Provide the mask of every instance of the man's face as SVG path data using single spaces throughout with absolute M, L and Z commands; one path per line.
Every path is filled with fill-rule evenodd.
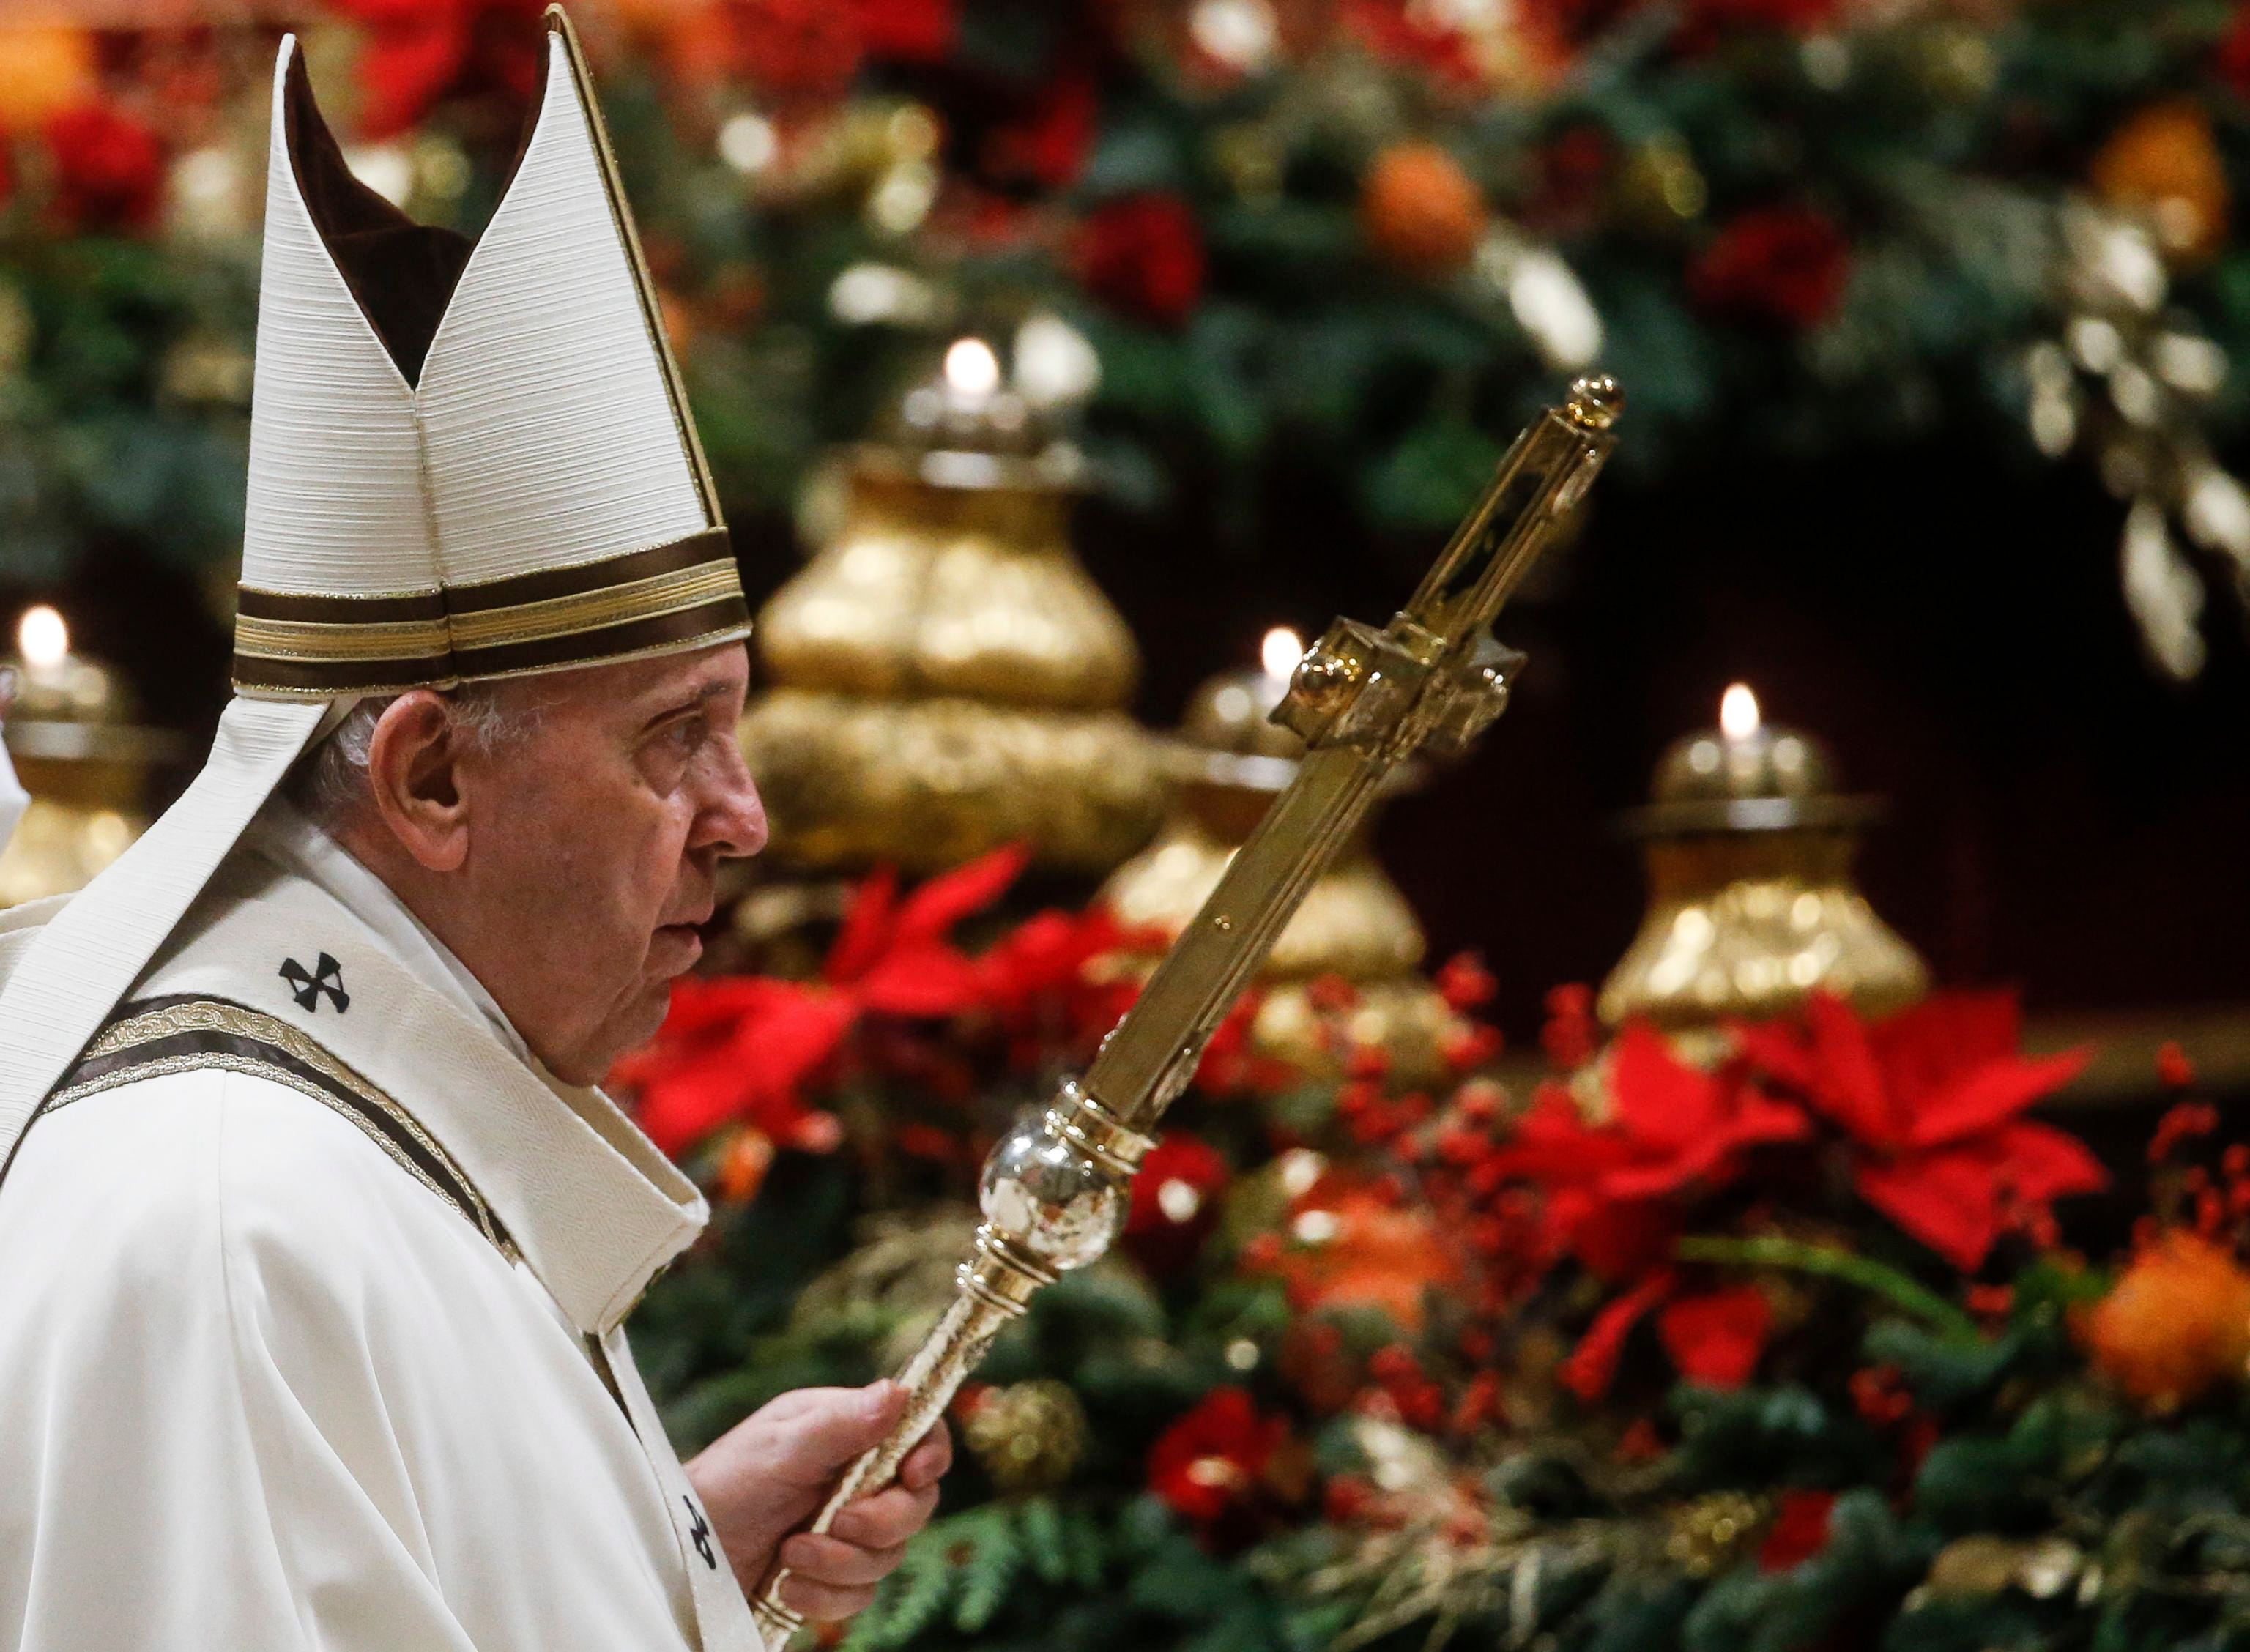
M 702 951 L 697 928 L 712 917 L 718 860 L 757 852 L 768 836 L 763 810 L 735 740 L 749 678 L 746 650 L 735 643 L 687 655 L 620 663 L 526 680 L 507 689 L 502 704 L 538 707 L 529 735 L 460 755 L 457 774 L 469 840 L 452 905 L 463 933 L 445 937 L 556 1076 L 572 1083 L 597 1083 L 618 1057 L 652 1036 L 666 1013 L 670 981 L 693 967 Z

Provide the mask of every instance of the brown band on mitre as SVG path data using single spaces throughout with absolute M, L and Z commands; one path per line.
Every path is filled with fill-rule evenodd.
M 482 612 L 590 593 L 703 565 L 734 562 L 728 531 L 722 527 L 703 530 L 670 543 L 593 562 L 535 572 L 480 583 L 451 585 L 443 592 L 446 611 L 452 615 Z
M 594 632 L 455 652 L 463 679 L 492 678 L 573 668 L 617 659 L 687 650 L 748 637 L 752 624 L 746 600 L 737 595 L 677 612 L 613 625 Z
M 342 597 L 278 592 L 245 585 L 238 588 L 238 616 L 272 621 L 346 623 L 442 621 L 447 612 L 445 594 L 438 590 L 387 595 Z
M 396 593 L 360 597 L 285 593 L 245 587 L 239 593 L 233 674 L 237 692 L 254 696 L 299 699 L 446 686 L 464 680 L 572 668 L 625 657 L 712 645 L 748 635 L 750 618 L 726 530 L 721 527 L 613 558 L 426 593 Z
M 430 658 L 314 664 L 237 651 L 231 664 L 234 691 L 252 699 L 327 699 L 340 694 L 392 694 L 420 687 L 451 687 L 459 680 L 450 672 L 451 655 Z

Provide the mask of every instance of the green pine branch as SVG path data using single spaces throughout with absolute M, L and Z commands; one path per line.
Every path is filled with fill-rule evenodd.
M 990 1503 L 937 1519 L 909 1542 L 900 1568 L 882 1586 L 874 1602 L 855 1620 L 841 1652 L 899 1652 L 945 1623 L 963 1636 L 977 1636 L 994 1623 L 1024 1568 L 1049 1586 L 1089 1591 L 1101 1583 L 1108 1546 L 1096 1520 L 1081 1511 L 1061 1510 L 1046 1496 Z

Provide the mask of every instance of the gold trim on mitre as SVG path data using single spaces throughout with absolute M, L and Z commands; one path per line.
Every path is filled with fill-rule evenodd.
M 710 646 L 749 636 L 751 620 L 726 531 L 721 527 L 667 544 L 587 563 L 429 592 L 361 597 L 305 595 L 240 587 L 232 672 L 237 692 L 259 698 L 314 699 L 345 693 L 381 693 L 595 664 L 618 658 Z

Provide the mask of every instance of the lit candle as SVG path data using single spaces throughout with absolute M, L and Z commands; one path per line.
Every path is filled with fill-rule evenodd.
M 32 681 L 51 681 L 60 676 L 70 654 L 68 629 L 60 613 L 50 605 L 39 604 L 28 609 L 19 620 L 17 637 L 18 653 Z
M 1262 639 L 1260 653 L 1264 674 L 1279 685 L 1272 696 L 1276 704 L 1286 692 L 1304 651 L 1304 644 L 1297 633 L 1287 626 L 1277 626 L 1269 630 Z
M 1212 678 L 1199 690 L 1187 713 L 1186 731 L 1191 741 L 1214 750 L 1294 758 L 1301 750 L 1301 741 L 1268 721 L 1271 712 L 1287 697 L 1294 671 L 1304 650 L 1298 634 L 1287 626 L 1268 629 L 1260 641 L 1258 668 L 1232 670 Z
M 1720 729 L 1729 740 L 1737 741 L 1751 738 L 1758 732 L 1761 723 L 1761 711 L 1756 694 L 1747 684 L 1737 682 L 1728 686 L 1722 697 L 1719 716 Z
M 1000 382 L 1000 367 L 995 352 L 984 340 L 971 335 L 956 340 L 947 350 L 943 361 L 943 375 L 948 389 L 964 400 L 979 400 L 992 396 Z

